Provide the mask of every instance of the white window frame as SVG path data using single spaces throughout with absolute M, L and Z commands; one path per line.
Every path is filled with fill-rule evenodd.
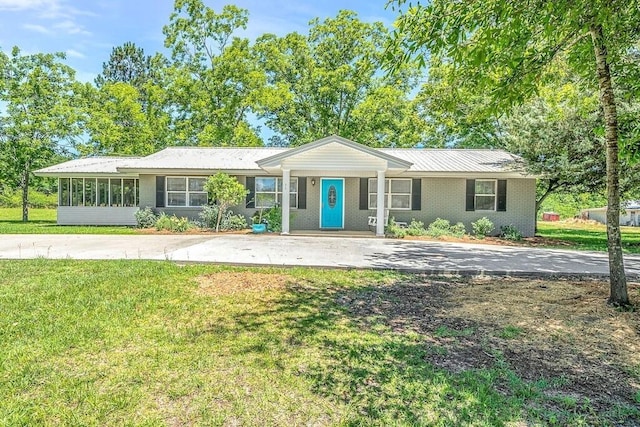
M 59 178 L 58 187 L 58 202 L 59 206 L 68 207 L 94 207 L 98 208 L 107 207 L 122 207 L 120 206 L 112 206 L 111 201 L 111 181 L 120 180 L 121 200 L 124 201 L 124 189 L 123 180 L 133 180 L 134 182 L 133 192 L 134 202 L 133 206 L 126 206 L 129 207 L 139 207 L 139 178 L 131 177 L 114 178 L 98 177 L 89 178 L 83 177 L 68 177 L 64 178 Z M 97 179 L 107 179 L 108 201 L 104 206 L 97 205 L 98 185 Z M 82 179 L 82 203 L 75 205 L 72 204 L 73 197 L 72 184 L 72 179 Z M 86 195 L 86 184 L 88 180 L 95 182 L 94 195 L 94 204 L 87 204 Z M 61 202 L 63 201 L 62 194 L 62 180 L 66 180 L 68 186 L 67 204 L 63 205 Z
M 189 191 L 189 179 L 203 179 L 206 181 L 208 177 L 206 176 L 165 176 L 165 206 L 174 208 L 192 207 L 201 208 L 207 204 L 206 201 L 204 205 L 193 205 L 193 206 L 189 204 L 191 194 L 204 194 L 208 199 L 208 195 L 206 190 L 200 191 Z M 169 190 L 169 179 L 185 179 L 185 190 L 178 191 L 174 190 Z M 169 193 L 179 193 L 185 195 L 185 205 L 174 205 L 169 203 Z
M 497 209 L 497 179 L 476 179 L 474 183 L 474 207 L 476 211 L 495 212 Z M 493 209 L 477 209 L 478 204 L 477 199 L 478 196 L 483 197 L 490 197 L 490 196 L 494 198 Z M 476 186 L 478 182 L 493 182 L 493 187 L 494 193 L 492 194 L 476 193 Z
M 411 178 L 385 178 L 385 205 L 384 209 L 394 210 L 408 211 L 412 209 L 412 199 L 413 183 Z M 375 210 L 376 206 L 371 205 L 372 197 L 377 196 L 377 178 L 368 178 L 368 210 Z M 392 181 L 409 181 L 409 193 L 391 193 Z M 405 208 L 392 208 L 392 199 L 394 195 L 409 196 L 409 206 Z M 376 185 L 372 185 L 372 181 L 376 181 Z M 377 199 L 374 197 L 373 200 Z
M 282 177 L 264 176 L 256 176 L 254 183 L 254 190 L 255 208 L 260 209 L 267 209 L 271 206 L 260 206 L 258 202 L 258 193 L 265 194 L 274 194 L 275 205 L 279 205 L 279 199 L 282 199 Z M 275 184 L 274 191 L 257 191 L 257 181 L 260 179 L 275 179 Z M 297 209 L 299 200 L 298 201 L 299 184 L 298 177 L 291 177 L 290 182 L 295 182 L 295 187 L 296 191 L 290 191 L 290 201 L 295 201 L 294 206 L 290 206 L 290 209 Z M 294 186 L 290 185 L 291 190 Z

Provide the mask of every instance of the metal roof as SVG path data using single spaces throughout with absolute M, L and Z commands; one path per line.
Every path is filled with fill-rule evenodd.
M 503 150 L 477 149 L 427 149 L 416 148 L 412 149 L 380 149 L 380 151 L 414 164 L 409 168 L 408 172 L 523 172 L 524 169 L 521 158 Z
M 249 172 L 262 170 L 258 164 L 260 160 L 286 153 L 289 149 L 285 148 L 247 147 L 242 148 L 194 147 L 170 147 L 145 157 L 92 157 L 73 160 L 42 169 L 36 172 L 39 175 L 59 176 L 63 174 L 97 174 L 148 172 L 154 170 L 168 170 L 193 171 L 212 170 L 243 171 Z M 414 149 L 378 149 L 387 157 L 393 157 L 412 164 L 407 173 L 525 173 L 523 164 L 520 158 L 503 150 L 451 149 Z
M 76 174 L 119 174 L 117 168 L 129 161 L 139 159 L 132 157 L 103 157 L 89 157 L 76 159 L 41 169 L 37 171 L 38 175 L 46 175 L 51 174 L 55 175 L 63 173 Z
M 284 148 L 265 148 L 261 147 L 253 148 L 247 147 L 243 148 L 217 147 L 170 147 L 143 158 L 128 162 L 121 166 L 121 171 L 147 169 L 176 169 L 183 170 L 187 169 L 202 170 L 261 170 L 256 161 L 288 150 Z

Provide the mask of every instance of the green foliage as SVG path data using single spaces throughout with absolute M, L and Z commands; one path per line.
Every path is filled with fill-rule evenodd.
M 248 228 L 248 224 L 245 216 L 240 214 L 234 215 L 232 211 L 227 211 L 222 220 L 220 225 L 220 229 L 224 231 L 231 231 L 247 229 Z
M 277 132 L 276 143 L 296 146 L 334 133 L 368 145 L 385 147 L 394 146 L 414 146 L 423 141 L 424 123 L 419 117 L 418 106 L 408 97 L 417 82 L 418 70 L 413 64 L 404 65 L 399 73 L 389 78 L 381 72 L 381 61 L 388 32 L 381 22 L 369 23 L 361 21 L 355 12 L 343 10 L 336 17 L 311 20 L 308 35 L 293 33 L 280 37 L 268 34 L 258 38 L 255 49 L 261 65 L 267 73 L 267 87 L 258 101 L 260 115 L 269 127 Z
M 456 225 L 451 225 L 449 220 L 438 218 L 429 225 L 426 231 L 426 235 L 431 237 L 438 238 L 443 236 L 462 237 L 466 232 L 464 224 L 460 223 L 454 224 Z
M 387 227 L 386 225 L 385 235 L 392 238 L 404 238 L 408 233 L 408 229 L 401 227 L 396 223 L 394 218 L 390 218 Z
M 500 233 L 500 237 L 506 240 L 517 241 L 523 240 L 522 239 L 522 233 L 513 225 L 508 225 L 504 226 L 499 227 L 501 231 Z
M 198 214 L 201 223 L 204 228 L 215 229 L 217 224 L 220 208 L 216 205 L 208 205 L 202 207 L 202 210 Z
M 520 337 L 523 333 L 523 329 L 519 327 L 511 325 L 506 325 L 503 329 L 500 334 L 500 337 L 506 339 L 514 339 Z
M 426 49 L 433 58 L 452 64 L 458 77 L 458 82 L 473 93 L 490 92 L 490 102 L 484 110 L 501 113 L 529 98 L 539 89 L 540 84 L 560 61 L 565 61 L 573 72 L 592 84 L 597 81 L 600 104 L 604 118 L 602 130 L 605 144 L 607 195 L 609 209 L 608 238 L 611 292 L 609 302 L 617 306 L 629 306 L 629 301 L 621 250 L 621 237 L 618 215 L 620 203 L 620 144 L 627 152 L 634 151 L 621 142 L 615 85 L 622 83 L 637 89 L 637 82 L 631 83 L 638 72 L 626 73 L 628 52 L 637 52 L 639 12 L 636 0 L 624 0 L 616 2 L 598 2 L 595 8 L 592 1 L 586 0 L 548 4 L 525 2 L 514 3 L 495 0 L 453 2 L 446 0 L 433 0 L 423 5 L 409 6 L 396 23 L 396 36 L 392 44 L 404 52 L 401 63 L 416 55 L 423 55 Z M 630 131 L 632 146 L 638 146 L 637 131 Z M 392 3 L 404 4 L 406 0 L 397 0 Z
M 264 71 L 260 69 L 250 47 L 248 39 L 234 36 L 236 32 L 246 28 L 249 11 L 228 4 L 218 13 L 206 6 L 202 0 L 176 0 L 169 24 L 163 28 L 165 46 L 171 51 L 173 62 L 168 71 L 166 86 L 175 114 L 175 138 L 183 145 L 218 146 L 257 146 L 261 144 L 257 129 L 247 121 L 247 115 L 261 95 L 266 79 Z
M 267 230 L 273 232 L 282 232 L 282 208 L 279 206 L 275 206 L 264 210 L 262 216 L 263 222 L 267 224 Z
M 606 226 L 602 224 L 595 224 L 569 221 L 553 222 L 538 221 L 536 234 L 557 244 L 549 243 L 549 247 L 569 248 L 576 250 L 607 251 L 607 239 Z M 624 227 L 622 230 L 622 248 L 625 253 L 640 253 L 640 227 Z
M 64 55 L 60 53 L 23 55 L 15 46 L 9 56 L 0 50 L 0 96 L 0 162 L 0 182 L 7 186 L 12 190 L 22 190 L 23 220 L 28 221 L 28 192 L 33 170 L 49 165 L 64 149 L 69 147 L 74 137 L 82 134 L 78 96 L 79 84 L 75 81 L 74 70 L 62 63 Z
M 538 218 L 540 218 L 544 212 L 554 212 L 559 214 L 561 219 L 573 218 L 579 215 L 582 209 L 602 207 L 607 205 L 606 197 L 600 193 L 556 193 L 548 196 L 542 203 L 539 212 Z
M 472 228 L 475 236 L 481 239 L 489 235 L 493 232 L 495 228 L 493 222 L 486 218 L 487 217 L 483 217 L 472 223 Z
M 137 228 L 155 228 L 158 217 L 153 210 L 149 207 L 144 207 L 146 208 L 136 211 L 135 216 Z
M 58 203 L 57 194 L 46 194 L 30 188 L 28 198 L 28 204 L 29 208 L 56 208 Z M 22 193 L 15 191 L 6 191 L 0 194 L 0 206 L 11 208 L 22 207 Z
M 246 219 L 242 214 L 234 215 L 232 211 L 228 210 L 222 213 L 219 228 L 220 231 L 240 230 L 248 227 Z M 220 209 L 218 205 L 209 205 L 203 207 L 201 212 L 199 213 L 199 217 L 201 220 L 204 227 L 211 229 L 216 229 L 217 222 L 219 217 Z
M 214 175 L 209 177 L 205 184 L 205 189 L 208 193 L 209 199 L 214 201 L 218 208 L 218 213 L 215 230 L 219 232 L 221 220 L 229 207 L 237 205 L 243 202 L 249 191 L 235 178 L 221 172 Z
M 179 218 L 175 215 L 169 216 L 162 212 L 157 218 L 155 225 L 156 230 L 161 231 L 184 232 L 188 230 L 193 227 L 188 218 L 184 217 Z
M 413 221 L 411 221 L 406 229 L 406 233 L 409 235 L 414 236 L 420 236 L 425 235 L 426 231 L 424 227 L 424 223 L 422 221 L 418 221 L 414 219 L 411 220 Z

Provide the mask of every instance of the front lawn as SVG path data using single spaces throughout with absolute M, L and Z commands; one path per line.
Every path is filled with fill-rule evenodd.
M 443 425 L 637 425 L 640 421 L 640 348 L 637 341 L 639 313 L 619 312 L 605 306 L 607 284 L 598 282 L 542 281 L 519 279 L 445 279 L 385 272 L 299 269 L 242 269 L 141 261 L 30 260 L 0 262 L 0 425 Z M 631 284 L 631 299 L 640 300 L 640 288 Z
M 537 221 L 537 235 L 550 240 L 546 245 L 553 246 L 564 247 L 568 249 L 606 251 L 607 247 L 606 227 L 602 224 L 595 223 L 592 221 L 584 221 L 564 220 L 566 221 L 553 222 Z M 626 227 L 621 227 L 623 251 L 627 253 L 640 253 L 640 227 Z
M 22 222 L 22 208 L 0 208 L 0 234 L 134 234 L 135 230 L 131 227 L 117 226 L 61 226 L 56 224 L 56 209 L 29 209 L 29 222 Z

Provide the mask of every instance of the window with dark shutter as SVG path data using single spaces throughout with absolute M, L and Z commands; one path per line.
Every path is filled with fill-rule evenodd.
M 255 177 L 246 177 L 245 186 L 246 188 L 249 192 L 246 197 L 246 208 L 254 208 L 255 206 Z
M 469 179 L 467 180 L 466 181 L 466 211 L 474 211 L 475 209 L 475 180 L 473 179 Z
M 156 207 L 165 207 L 165 176 L 156 176 Z

